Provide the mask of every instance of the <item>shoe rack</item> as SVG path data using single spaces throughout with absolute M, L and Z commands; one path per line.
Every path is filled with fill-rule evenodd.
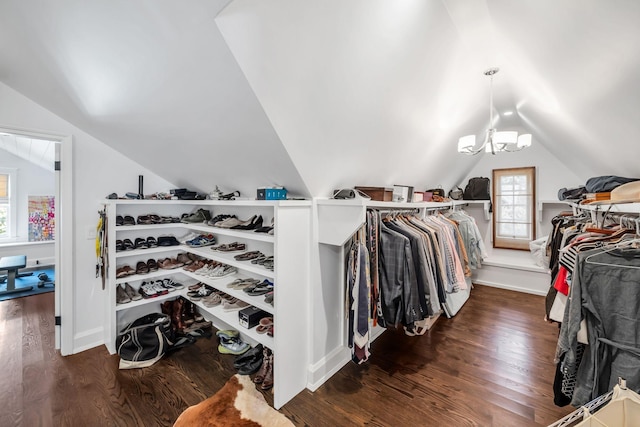
M 105 202 L 108 224 L 109 258 L 107 300 L 105 304 L 105 345 L 112 354 L 116 352 L 115 343 L 118 331 L 137 318 L 153 312 L 160 312 L 160 302 L 188 294 L 188 285 L 200 281 L 272 314 L 274 321 L 274 337 L 258 333 L 255 328 L 247 329 L 239 325 L 238 311 L 224 312 L 221 306 L 207 307 L 199 301 L 194 301 L 201 313 L 219 329 L 234 329 L 239 331 L 243 340 L 253 345 L 261 344 L 274 352 L 274 407 L 279 408 L 306 387 L 308 365 L 309 301 L 311 233 L 311 201 L 281 201 L 109 200 Z M 180 216 L 184 213 L 194 212 L 200 208 L 210 211 L 213 217 L 220 214 L 230 214 L 244 220 L 256 215 L 263 215 L 263 225 L 275 224 L 274 235 L 246 230 L 223 229 L 200 223 L 177 223 L 134 225 L 116 225 L 116 217 L 128 215 L 136 218 L 141 215 Z M 135 269 L 137 263 L 152 258 L 175 257 L 184 251 L 236 267 L 237 273 L 221 278 L 214 279 L 178 268 L 116 278 L 116 269 L 125 264 Z M 193 247 L 184 244 L 122 251 L 115 251 L 115 240 L 155 237 L 174 235 L 179 239 L 189 234 L 213 234 L 216 238 L 216 245 L 238 242 L 247 245 L 244 252 L 220 252 L 212 250 L 211 246 Z M 142 282 L 161 278 L 170 278 L 185 285 L 185 289 L 152 298 L 116 305 L 116 287 L 122 283 L 129 283 L 137 292 Z M 249 277 L 274 282 L 273 306 L 264 302 L 264 296 L 251 296 L 241 290 L 230 289 L 226 286 L 236 279 Z M 249 261 L 237 261 L 234 256 L 240 253 L 256 250 L 274 258 L 273 271 Z

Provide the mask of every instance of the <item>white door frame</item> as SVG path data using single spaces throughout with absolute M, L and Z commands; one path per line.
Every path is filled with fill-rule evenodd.
M 68 355 L 73 353 L 74 318 L 73 297 L 75 288 L 73 246 L 74 237 L 73 220 L 73 186 L 72 175 L 73 171 L 72 154 L 72 136 L 58 134 L 51 132 L 0 126 L 1 132 L 58 142 L 60 150 L 56 149 L 56 160 L 60 166 L 55 173 L 55 277 L 55 315 L 61 322 L 56 321 L 55 334 L 55 348 L 60 350 L 61 355 Z

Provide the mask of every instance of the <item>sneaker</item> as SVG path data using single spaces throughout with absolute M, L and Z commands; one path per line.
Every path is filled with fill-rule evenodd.
M 116 302 L 118 305 L 121 304 L 125 304 L 131 302 L 131 299 L 127 294 L 125 290 L 121 285 L 117 285 L 116 290 Z
M 217 279 L 225 277 L 236 273 L 238 270 L 237 268 L 229 265 L 221 265 L 216 269 L 212 271 L 208 274 L 208 277 L 215 279 Z
M 205 297 L 207 297 L 213 293 L 213 289 L 207 286 L 202 286 L 196 291 L 192 291 L 187 294 L 187 296 L 191 298 L 194 301 L 198 301 L 204 298 Z
M 151 298 L 159 296 L 158 295 L 158 294 L 154 287 L 151 283 L 146 282 L 142 282 L 140 288 L 139 287 L 139 292 L 143 298 L 147 299 Z
M 184 289 L 184 285 L 178 282 L 173 281 L 171 278 L 166 278 L 161 282 L 163 282 L 163 286 L 167 287 L 171 292 L 171 287 L 175 288 L 173 289 L 175 290 L 180 289 Z
M 178 289 L 172 285 L 170 279 L 167 279 L 163 280 L 158 280 L 154 283 L 158 286 L 168 291 L 169 292 L 174 292 Z
M 161 295 L 165 295 L 169 293 L 169 290 L 162 285 L 162 281 L 157 281 L 155 282 L 150 284 L 150 286 L 152 286 L 154 291 L 156 292 L 157 296 Z
M 231 300 L 227 300 L 223 301 L 222 305 L 223 311 L 227 312 L 236 311 L 240 310 L 249 306 L 250 304 L 244 301 L 237 299 L 233 299 Z
M 239 332 L 235 330 L 220 330 L 216 332 L 216 336 L 221 339 L 230 339 L 239 338 Z
M 211 215 L 210 211 L 201 208 L 192 214 L 181 219 L 181 223 L 201 223 L 206 222 L 211 219 Z
M 218 351 L 223 354 L 228 354 L 239 355 L 244 353 L 249 350 L 250 346 L 249 344 L 242 341 L 238 338 L 228 339 L 221 339 L 218 347 Z
M 204 306 L 209 308 L 217 306 L 221 304 L 222 302 L 221 296 L 217 293 L 212 293 L 212 294 L 202 299 L 202 302 Z

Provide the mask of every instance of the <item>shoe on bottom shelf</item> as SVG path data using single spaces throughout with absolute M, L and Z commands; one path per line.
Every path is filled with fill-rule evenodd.
M 259 370 L 262 365 L 263 361 L 263 348 L 262 344 L 258 344 L 258 345 L 252 348 L 243 354 L 235 358 L 234 362 L 234 366 L 240 375 L 250 375 L 255 373 Z
M 251 346 L 247 343 L 243 342 L 240 338 L 225 339 L 220 336 L 220 343 L 218 347 L 218 351 L 223 354 L 228 354 L 239 355 L 244 353 L 248 351 Z

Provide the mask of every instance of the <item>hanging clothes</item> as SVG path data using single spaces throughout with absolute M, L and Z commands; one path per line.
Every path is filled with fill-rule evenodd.
M 467 280 L 471 273 L 471 261 L 467 247 L 473 250 L 474 265 L 478 265 L 477 260 L 481 260 L 483 243 L 474 221 L 459 213 L 456 220 L 438 214 L 425 217 L 407 214 L 381 214 L 374 210 L 368 210 L 366 227 L 367 235 L 365 239 L 369 253 L 369 263 L 372 279 L 372 290 L 371 309 L 378 324 L 388 327 L 403 327 L 408 335 L 417 335 L 426 333 L 425 320 L 442 311 L 448 316 L 453 316 L 467 299 L 469 287 Z M 464 234 L 458 227 L 463 221 L 466 228 Z M 450 296 L 457 295 L 457 299 Z
M 640 364 L 640 336 L 637 332 L 640 320 L 640 249 L 636 246 L 639 239 L 631 238 L 627 243 L 621 242 L 584 251 L 578 254 L 570 289 L 570 296 L 564 314 L 556 355 L 563 377 L 575 376 L 575 384 L 572 390 L 563 389 L 563 393 L 574 406 L 579 406 L 614 387 L 618 377 L 627 378 L 629 387 L 635 390 L 640 390 L 640 376 L 637 369 Z M 579 359 L 580 347 L 578 336 L 582 321 L 586 324 L 587 342 L 583 357 Z

